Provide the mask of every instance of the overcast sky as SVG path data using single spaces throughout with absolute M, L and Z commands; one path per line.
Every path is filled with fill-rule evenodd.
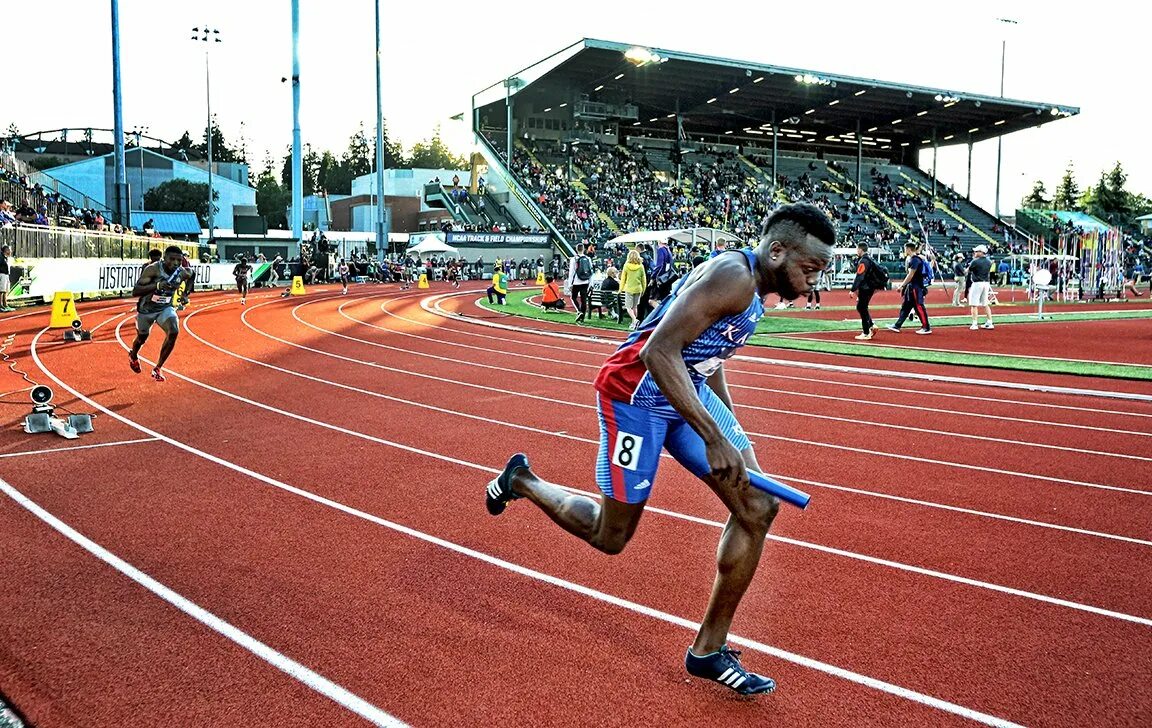
M 1150 19 L 1140 3 L 1103 0 L 1074 6 L 1030 0 L 979 0 L 944 4 L 886 1 L 846 4 L 712 2 L 650 4 L 595 0 L 558 4 L 450 0 L 434 3 L 384 3 L 384 113 L 393 136 L 408 145 L 428 136 L 438 123 L 454 147 L 467 152 L 471 142 L 466 124 L 448 118 L 469 108 L 471 94 L 581 38 L 590 37 L 977 93 L 998 94 L 1003 16 L 1020 22 L 1008 31 L 1006 96 L 1081 107 L 1081 115 L 1005 138 L 1002 206 L 1008 215 L 1038 177 L 1052 190 L 1070 159 L 1084 188 L 1119 159 L 1130 173 L 1129 187 L 1152 196 L 1152 148 L 1147 131 L 1152 92 L 1147 81 Z M 150 134 L 173 142 L 187 128 L 198 139 L 205 125 L 204 44 L 190 41 L 190 28 L 205 23 L 220 29 L 224 42 L 212 45 L 212 106 L 229 141 L 239 137 L 242 121 L 254 165 L 271 149 L 279 156 L 291 140 L 291 89 L 279 79 L 290 74 L 290 3 L 205 0 L 195 3 L 120 0 L 125 129 L 147 124 Z M 15 122 L 22 131 L 112 126 L 110 4 L 105 0 L 58 0 L 51 4 L 51 19 L 7 26 L 5 38 L 8 78 L 0 125 Z M 369 0 L 301 0 L 302 126 L 305 143 L 340 152 L 362 120 L 369 129 L 374 110 L 373 5 Z M 994 197 L 996 142 L 986 142 L 975 149 L 973 197 L 991 211 Z M 940 152 L 940 178 L 964 191 L 967 157 L 965 146 Z

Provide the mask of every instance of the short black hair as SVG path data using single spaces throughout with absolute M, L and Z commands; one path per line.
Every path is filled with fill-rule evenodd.
M 824 211 L 812 204 L 803 202 L 783 205 L 774 210 L 764 223 L 762 237 L 771 236 L 797 244 L 802 243 L 807 235 L 812 235 L 826 245 L 834 246 L 836 235 L 835 229 L 830 219 Z
M 555 277 L 553 275 L 549 274 L 547 275 L 546 276 L 546 283 L 551 283 L 555 281 Z
M 909 249 L 915 251 L 919 251 L 920 245 L 917 243 L 910 241 L 904 244 L 904 249 Z
M 858 250 L 867 250 L 870 248 L 869 247 L 868 243 L 864 242 L 860 242 L 856 246 Z
M 166 248 L 164 252 L 165 255 L 175 253 L 183 255 L 183 251 L 180 247 L 175 245 L 171 245 Z
M 163 253 L 158 248 L 149 249 L 148 256 L 150 258 L 154 257 L 158 259 L 158 258 L 163 257 Z

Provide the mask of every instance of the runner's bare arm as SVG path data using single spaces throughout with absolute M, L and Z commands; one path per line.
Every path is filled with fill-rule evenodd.
M 754 277 L 741 261 L 734 256 L 729 260 L 711 263 L 698 280 L 689 279 L 641 352 L 640 357 L 665 397 L 674 408 L 705 441 L 713 477 L 737 487 L 747 483 L 747 474 L 742 456 L 728 441 L 697 395 L 682 358 L 682 351 L 710 326 L 726 316 L 740 313 L 745 310 L 756 291 Z
M 134 287 L 131 295 L 135 297 L 139 297 L 156 293 L 158 285 L 156 267 L 155 265 L 148 265 L 142 271 L 140 277 Z

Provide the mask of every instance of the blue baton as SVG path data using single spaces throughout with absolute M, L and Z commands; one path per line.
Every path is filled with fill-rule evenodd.
M 751 485 L 801 509 L 805 509 L 810 500 L 810 495 L 755 471 L 748 470 L 748 474 Z

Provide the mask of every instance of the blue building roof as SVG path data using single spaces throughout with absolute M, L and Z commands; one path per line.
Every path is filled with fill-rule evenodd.
M 141 230 L 147 220 L 152 219 L 157 233 L 164 235 L 199 235 L 202 231 L 195 213 L 189 212 L 145 211 L 131 210 L 132 225 L 134 229 Z

